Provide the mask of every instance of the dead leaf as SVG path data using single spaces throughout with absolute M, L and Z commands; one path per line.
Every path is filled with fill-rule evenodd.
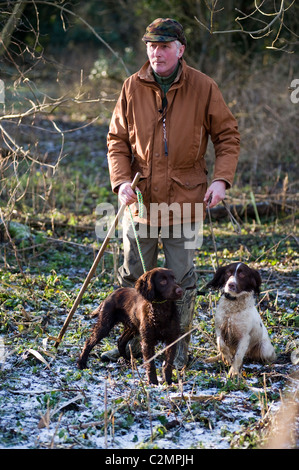
M 46 427 L 49 427 L 50 421 L 50 409 L 48 408 L 46 412 L 41 418 L 38 424 L 38 429 L 42 429 Z
M 39 352 L 31 348 L 26 351 L 26 352 L 32 354 L 37 359 L 43 363 L 50 369 L 50 365 Z

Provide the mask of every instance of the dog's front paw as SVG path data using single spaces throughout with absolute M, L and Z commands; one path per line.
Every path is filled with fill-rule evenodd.
M 230 353 L 226 352 L 225 353 L 221 352 L 221 356 L 223 363 L 227 365 L 227 366 L 231 366 L 231 365 L 233 362 L 233 357 Z
M 166 372 L 168 373 L 163 373 L 163 382 L 169 384 L 167 385 L 171 385 L 173 381 L 172 380 L 172 373 Z
M 158 385 L 158 379 L 156 378 L 149 378 L 148 381 L 150 385 Z
M 239 378 L 241 375 L 241 373 L 239 369 L 235 368 L 236 367 L 232 365 L 228 373 L 228 377 L 233 378 Z

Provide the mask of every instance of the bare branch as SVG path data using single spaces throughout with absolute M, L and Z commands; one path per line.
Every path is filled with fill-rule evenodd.
M 257 40 L 270 35 L 273 31 L 272 27 L 275 23 L 279 22 L 278 30 L 271 46 L 266 46 L 267 49 L 272 49 L 292 53 L 294 52 L 286 50 L 288 44 L 292 44 L 289 41 L 281 47 L 276 47 L 277 40 L 284 41 L 281 38 L 282 29 L 285 28 L 290 33 L 296 36 L 284 23 L 284 18 L 285 12 L 289 10 L 295 3 L 295 0 L 291 1 L 290 5 L 285 5 L 285 0 L 281 0 L 279 10 L 268 13 L 262 10 L 262 7 L 267 0 L 262 0 L 260 4 L 255 0 L 254 3 L 254 10 L 247 14 L 236 8 L 234 9 L 243 16 L 235 17 L 235 21 L 240 27 L 240 29 L 236 29 L 213 31 L 213 19 L 215 12 L 216 1 L 212 2 L 212 6 L 206 4 L 210 12 L 210 26 L 208 26 L 203 23 L 195 16 L 195 20 L 211 34 L 223 34 L 240 33 L 249 35 L 252 38 Z M 245 20 L 251 20 L 264 25 L 260 29 L 252 30 L 246 30 L 240 23 Z M 270 22 L 267 21 L 258 17 L 257 14 L 262 15 L 262 17 L 267 18 L 273 17 Z M 273 8 L 276 10 L 274 4 Z
M 6 144 L 10 149 L 11 151 L 15 153 L 19 153 L 33 162 L 36 163 L 40 164 L 42 162 L 40 162 L 35 159 L 30 155 L 29 150 L 26 151 L 16 143 L 16 142 L 4 128 L 0 123 L 0 129 L 2 133 L 6 138 L 7 139 Z M 62 146 L 58 160 L 55 165 L 54 165 L 47 163 L 43 163 L 43 166 L 45 166 L 53 169 L 54 173 L 55 172 L 62 157 L 62 152 L 63 146 Z M 54 128 L 61 134 L 63 140 L 64 142 L 64 136 L 62 131 L 60 131 L 55 123 L 53 123 Z
M 211 34 L 216 34 L 237 33 L 242 33 L 252 35 L 263 34 L 261 33 L 269 32 L 271 27 L 280 17 L 283 13 L 284 9 L 284 1 L 286 0 L 281 0 L 281 3 L 279 11 L 275 15 L 274 19 L 263 28 L 253 31 L 247 31 L 242 28 L 240 29 L 227 30 L 219 31 L 213 31 L 205 26 L 206 30 L 207 28 Z M 242 18 L 236 18 L 236 21 L 238 21 L 246 19 L 253 15 L 258 11 L 257 7 L 256 9 L 253 13 Z M 199 18 L 195 17 L 195 20 L 202 25 L 202 23 L 197 19 Z

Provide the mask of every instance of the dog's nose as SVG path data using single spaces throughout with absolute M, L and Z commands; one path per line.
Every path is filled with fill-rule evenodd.
M 231 291 L 235 291 L 236 289 L 236 283 L 234 282 L 230 282 L 228 283 L 228 287 Z
M 177 287 L 175 292 L 177 292 L 175 293 L 179 296 L 182 296 L 183 294 L 183 290 L 179 287 Z

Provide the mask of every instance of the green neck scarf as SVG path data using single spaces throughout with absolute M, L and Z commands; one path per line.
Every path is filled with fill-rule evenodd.
M 158 75 L 153 69 L 153 73 L 156 81 L 160 86 L 163 92 L 163 96 L 166 96 L 166 94 L 174 81 L 177 75 L 180 63 L 178 62 L 177 66 L 173 73 L 170 76 L 166 77 Z

